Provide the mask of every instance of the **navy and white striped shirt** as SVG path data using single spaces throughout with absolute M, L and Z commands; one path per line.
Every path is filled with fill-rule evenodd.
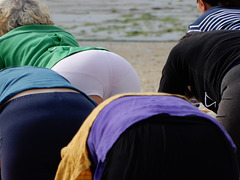
M 216 30 L 240 30 L 240 8 L 230 8 L 222 6 L 214 6 L 208 10 L 193 23 L 194 24 L 189 25 L 188 30 L 189 28 L 188 33 L 193 32 L 202 32 Z

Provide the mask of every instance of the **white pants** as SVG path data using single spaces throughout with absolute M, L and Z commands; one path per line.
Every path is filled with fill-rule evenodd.
M 111 52 L 106 51 L 102 50 L 89 50 L 74 54 L 62 60 L 55 65 L 52 69 L 57 72 L 68 80 L 73 85 L 88 95 L 95 95 L 99 96 L 104 100 L 114 95 L 123 93 L 136 92 L 140 92 L 141 88 L 139 76 L 130 63 L 120 56 Z

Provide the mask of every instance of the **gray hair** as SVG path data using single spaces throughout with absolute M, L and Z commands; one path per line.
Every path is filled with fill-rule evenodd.
M 28 25 L 37 24 L 48 25 L 52 25 L 54 24 L 50 18 L 49 12 L 48 11 L 48 7 L 44 4 L 36 0 L 0 0 L 0 36 L 7 33 L 13 29 L 21 26 Z

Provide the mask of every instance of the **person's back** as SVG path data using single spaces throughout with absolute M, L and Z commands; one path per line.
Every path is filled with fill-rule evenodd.
M 239 30 L 223 30 L 219 31 L 212 31 L 196 33 L 189 37 L 185 38 L 172 49 L 166 62 L 163 69 L 158 91 L 160 92 L 180 94 L 185 95 L 186 93 L 190 97 L 192 96 L 199 100 L 205 107 L 215 112 L 217 121 L 222 124 L 233 140 L 238 150 L 240 146 L 240 138 L 239 127 L 240 129 L 239 112 L 240 106 L 239 101 L 240 97 L 239 93 L 240 87 L 239 63 L 240 51 L 240 34 Z M 240 151 L 237 150 L 237 159 L 240 165 Z
M 14 67 L 6 68 L 0 71 L 0 79 L 1 83 L 0 88 L 0 105 L 4 106 L 4 103 L 18 94 L 28 90 L 38 90 L 42 89 L 61 88 L 67 88 L 70 90 L 81 93 L 87 99 L 94 104 L 94 101 L 93 101 L 84 93 L 69 83 L 65 78 L 61 76 L 57 73 L 49 69 L 40 67 L 24 66 L 16 66 L 18 67 Z

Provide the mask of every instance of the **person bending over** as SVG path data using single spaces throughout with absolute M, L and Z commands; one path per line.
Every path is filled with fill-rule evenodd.
M 3 180 L 53 180 L 59 163 L 61 159 L 60 150 L 69 143 L 86 118 L 96 106 L 95 102 L 85 94 L 70 84 L 66 79 L 50 69 L 38 67 L 24 66 L 7 68 L 0 71 L 0 149 L 1 171 L 1 176 Z
M 59 165 L 56 175 L 55 180 L 78 180 L 82 179 L 89 180 L 128 180 L 133 179 L 144 180 L 148 179 L 181 180 L 211 180 L 215 179 L 222 180 L 239 180 L 238 168 L 235 155 L 235 146 L 230 137 L 225 130 L 215 119 L 200 111 L 183 97 L 177 95 L 162 93 L 127 93 L 129 94 L 116 95 L 103 102 L 95 108 L 85 121 L 70 143 L 62 149 L 62 159 Z
M 239 104 L 240 96 L 239 92 L 240 90 L 240 44 L 240 34 L 239 30 L 222 30 L 220 31 L 214 31 L 195 33 L 179 42 L 171 51 L 163 68 L 158 92 L 162 92 L 180 94 L 180 95 L 191 94 L 203 104 L 207 108 L 216 113 L 216 118 L 225 128 L 231 136 L 237 147 L 237 156 L 239 164 L 240 162 L 240 131 L 239 133 L 240 125 L 239 116 L 240 102 Z
M 140 80 L 138 74 L 129 62 L 122 57 L 102 47 L 80 47 L 73 35 L 58 27 L 54 26 L 54 22 L 50 18 L 47 6 L 36 0 L 1 0 L 0 3 L 0 61 L 0 69 L 13 66 L 21 66 L 25 65 L 32 66 L 45 67 L 56 71 L 67 79 L 76 87 L 84 92 L 91 97 L 98 103 L 116 94 L 131 92 L 141 92 Z

